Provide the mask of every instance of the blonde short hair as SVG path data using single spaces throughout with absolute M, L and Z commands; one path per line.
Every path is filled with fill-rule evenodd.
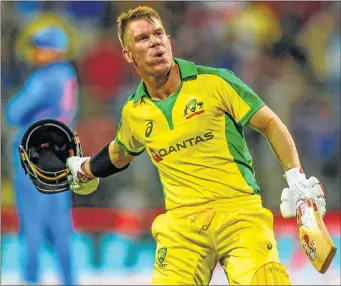
M 135 20 L 142 19 L 151 19 L 153 18 L 158 20 L 162 23 L 161 19 L 159 15 L 153 8 L 146 6 L 139 6 L 135 8 L 127 11 L 129 12 L 124 12 L 120 14 L 117 21 L 118 25 L 118 37 L 121 44 L 124 49 L 127 45 L 125 35 L 126 29 L 129 23 Z

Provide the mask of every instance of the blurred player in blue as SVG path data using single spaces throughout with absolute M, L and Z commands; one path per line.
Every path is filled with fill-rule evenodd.
M 9 103 L 6 109 L 6 119 L 9 124 L 18 127 L 18 133 L 13 142 L 14 179 L 17 207 L 20 225 L 20 235 L 25 249 L 23 279 L 25 283 L 39 284 L 41 278 L 40 271 L 44 269 L 44 265 L 39 265 L 40 252 L 44 241 L 48 241 L 52 247 L 58 260 L 59 272 L 59 283 L 66 285 L 75 285 L 75 276 L 72 269 L 71 244 L 72 228 L 71 209 L 71 195 L 69 191 L 51 195 L 39 193 L 24 172 L 20 162 L 18 147 L 27 128 L 36 121 L 47 118 L 60 120 L 69 126 L 74 128 L 79 106 L 77 74 L 75 70 L 71 64 L 67 62 L 65 57 L 69 43 L 68 37 L 61 29 L 50 26 L 34 34 L 31 43 L 34 47 L 33 63 L 37 68 L 28 79 L 23 88 Z

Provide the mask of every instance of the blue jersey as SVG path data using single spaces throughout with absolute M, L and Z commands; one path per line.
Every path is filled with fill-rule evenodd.
M 50 118 L 59 120 L 63 122 L 71 128 L 75 127 L 76 116 L 79 108 L 79 102 L 77 76 L 75 70 L 72 65 L 66 62 L 56 62 L 38 69 L 28 79 L 24 87 L 9 103 L 6 110 L 6 119 L 9 124 L 17 126 L 19 129 L 14 145 L 18 146 L 20 144 L 22 137 L 30 125 L 39 120 Z

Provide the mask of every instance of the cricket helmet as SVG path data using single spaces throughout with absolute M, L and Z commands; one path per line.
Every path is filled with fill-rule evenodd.
M 83 156 L 79 138 L 76 132 L 71 130 L 68 126 L 58 120 L 50 119 L 45 119 L 36 122 L 29 127 L 23 136 L 21 144 L 19 147 L 20 157 L 22 166 L 39 192 L 49 194 L 62 192 L 69 189 L 68 175 L 70 175 L 70 171 L 66 166 L 67 159 L 72 156 Z

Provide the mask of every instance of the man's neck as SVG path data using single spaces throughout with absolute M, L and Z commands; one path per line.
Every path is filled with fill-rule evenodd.
M 147 76 L 144 78 L 142 78 L 146 86 L 148 93 L 152 99 L 157 100 L 162 100 L 169 97 L 172 94 L 176 92 L 181 83 L 181 79 L 179 70 L 178 65 L 174 62 L 169 72 L 163 76 L 159 77 L 155 77 Z

